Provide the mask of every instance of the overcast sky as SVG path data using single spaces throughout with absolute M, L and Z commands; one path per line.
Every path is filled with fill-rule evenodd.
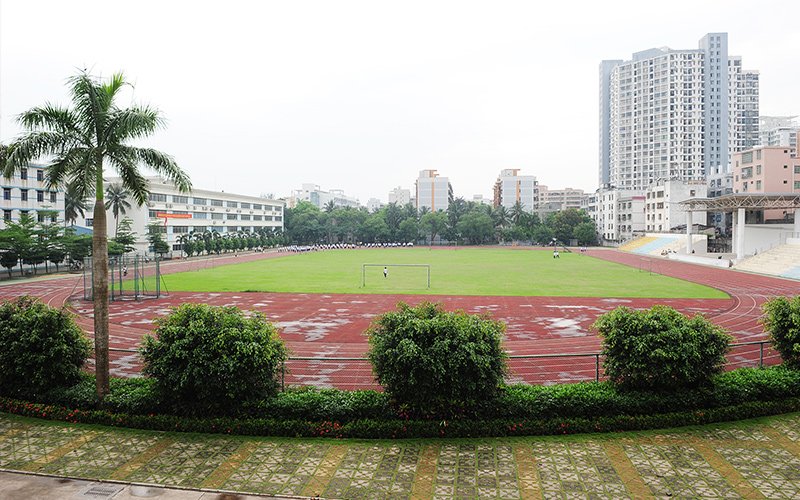
M 471 200 L 475 193 L 489 197 L 500 169 L 517 168 L 552 188 L 596 189 L 598 156 L 598 65 L 602 59 L 630 59 L 632 53 L 655 47 L 694 49 L 706 32 L 729 32 L 729 55 L 741 55 L 744 68 L 759 70 L 761 115 L 800 115 L 800 1 L 780 0 L 767 2 L 683 0 L 657 2 L 583 1 L 301 1 L 166 1 L 0 0 L 0 141 L 6 143 L 20 134 L 13 117 L 25 110 L 48 102 L 69 105 L 65 80 L 85 67 L 94 75 L 107 76 L 121 69 L 136 88 L 119 104 L 146 103 L 158 107 L 170 124 L 144 143 L 173 155 L 197 188 L 253 195 L 264 193 L 286 196 L 306 182 L 319 185 L 323 190 L 340 189 L 366 203 L 371 196 L 387 202 L 389 191 L 398 186 L 412 190 L 419 170 L 434 169 L 451 180 L 455 195 Z

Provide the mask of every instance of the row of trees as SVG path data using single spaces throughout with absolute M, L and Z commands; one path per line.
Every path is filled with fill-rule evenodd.
M 568 242 L 573 239 L 582 244 L 592 244 L 596 239 L 596 231 L 592 220 L 581 211 L 570 209 L 550 214 L 543 220 L 535 213 L 530 213 L 522 203 L 518 202 L 510 210 L 502 206 L 493 207 L 483 204 L 456 198 L 445 211 L 430 212 L 424 207 L 418 211 L 411 203 L 402 206 L 392 203 L 375 212 L 370 212 L 363 208 L 335 208 L 332 201 L 321 210 L 307 202 L 301 202 L 294 208 L 287 208 L 285 216 L 286 235 L 292 243 L 305 244 L 324 243 L 397 242 L 430 243 L 436 239 L 471 244 L 491 244 L 500 242 L 531 241 L 546 245 L 556 239 L 562 242 Z
M 196 231 L 182 235 L 178 239 L 182 249 L 188 256 L 200 255 L 204 252 L 210 254 L 273 247 L 285 244 L 283 233 L 279 228 L 260 228 L 253 233 L 245 231 L 232 232 L 204 231 Z M 151 225 L 150 238 L 150 243 L 156 253 L 161 253 L 156 249 L 158 244 L 153 236 L 158 234 Z

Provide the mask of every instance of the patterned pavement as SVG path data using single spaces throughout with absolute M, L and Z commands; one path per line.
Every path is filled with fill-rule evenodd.
M 663 431 L 554 437 L 442 440 L 351 440 L 254 438 L 151 432 L 44 421 L 0 413 L 0 466 L 1 470 L 51 474 L 71 478 L 152 484 L 229 493 L 370 500 L 415 499 L 457 500 L 464 499 L 610 500 L 625 499 L 800 499 L 800 412 L 755 420 Z M 236 498 L 222 495 L 207 498 Z

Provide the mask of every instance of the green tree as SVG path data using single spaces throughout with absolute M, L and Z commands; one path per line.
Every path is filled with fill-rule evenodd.
M 430 242 L 433 243 L 437 235 L 443 234 L 447 227 L 447 215 L 442 211 L 435 212 L 429 212 L 422 215 L 420 225 L 430 236 Z
M 186 303 L 171 310 L 169 315 L 155 320 L 154 336 L 146 335 L 142 343 L 141 354 L 144 365 L 142 373 L 156 379 L 158 387 L 179 411 L 194 413 L 230 414 L 236 412 L 244 405 L 261 401 L 265 398 L 276 395 L 281 385 L 277 376 L 288 354 L 276 326 L 268 321 L 263 313 L 252 311 L 246 316 L 237 307 L 218 307 L 201 304 Z
M 398 237 L 399 241 L 403 243 L 408 243 L 410 242 L 416 244 L 419 239 L 419 224 L 414 218 L 407 218 L 400 223 Z
M 113 239 L 113 241 L 122 247 L 122 253 L 128 253 L 134 251 L 136 242 L 137 233 L 132 231 L 132 225 L 133 221 L 128 217 L 123 217 L 119 224 L 116 234 Z
M 796 369 L 800 367 L 800 295 L 792 298 L 776 297 L 770 299 L 762 305 L 763 316 L 760 320 L 772 343 L 786 365 Z
M 463 215 L 457 226 L 457 232 L 471 244 L 478 245 L 487 242 L 491 237 L 493 233 L 493 224 L 490 216 L 484 213 L 478 212 L 470 212 Z
M 117 106 L 116 101 L 122 91 L 129 85 L 122 73 L 114 74 L 105 82 L 83 71 L 68 80 L 73 107 L 67 108 L 48 104 L 33 108 L 19 115 L 17 120 L 27 131 L 10 145 L 2 168 L 7 179 L 33 161 L 44 157 L 53 159 L 46 170 L 46 183 L 49 187 L 74 185 L 77 197 L 83 199 L 93 192 L 96 198 L 93 211 L 93 273 L 94 327 L 97 389 L 98 395 L 102 400 L 109 392 L 109 372 L 108 341 L 109 335 L 108 236 L 103 184 L 104 167 L 108 165 L 116 172 L 139 207 L 148 199 L 148 188 L 146 180 L 139 171 L 139 166 L 143 165 L 170 179 L 181 192 L 188 192 L 191 186 L 190 180 L 170 156 L 154 149 L 132 146 L 127 143 L 149 137 L 165 123 L 157 109 L 138 105 L 123 109 Z
M 702 315 L 696 315 L 690 318 L 667 306 L 657 305 L 646 311 L 637 311 L 624 307 L 620 307 L 599 317 L 593 326 L 602 338 L 605 375 L 613 382 L 625 388 L 639 390 L 673 390 L 681 388 L 693 388 L 710 384 L 714 376 L 722 371 L 733 338 L 720 327 L 713 325 Z
M 536 242 L 541 245 L 549 245 L 552 241 L 554 234 L 552 230 L 547 226 L 542 224 L 533 230 L 532 235 L 532 239 Z
M 369 336 L 369 357 L 377 382 L 402 405 L 408 405 L 412 410 L 425 414 L 433 412 L 445 418 L 493 398 L 504 382 L 507 355 L 501 346 L 505 325 L 486 316 L 468 315 L 462 311 L 445 312 L 440 305 L 423 302 L 415 308 L 399 302 L 397 311 L 388 312 L 374 318 L 370 327 L 365 333 Z
M 105 197 L 105 210 L 111 210 L 116 222 L 115 235 L 116 235 L 119 228 L 120 216 L 126 214 L 127 210 L 131 208 L 131 204 L 128 200 L 131 192 L 119 183 L 114 183 L 106 186 Z
M 21 213 L 19 220 L 15 221 L 11 220 L 6 222 L 6 228 L 0 232 L 0 248 L 17 256 L 20 267 L 20 275 L 23 275 L 23 264 L 32 260 L 37 240 L 37 234 L 36 221 L 29 213 Z
M 514 226 L 520 225 L 522 219 L 526 213 L 524 205 L 521 201 L 517 200 L 511 208 L 509 212 L 509 217 Z
M 595 228 L 594 222 L 583 222 L 578 224 L 573 231 L 573 236 L 579 243 L 589 245 L 596 241 L 597 234 Z
M 90 352 L 91 342 L 87 339 L 83 330 L 75 323 L 74 318 L 69 312 L 49 307 L 34 297 L 23 296 L 0 303 L 0 393 L 6 396 L 33 398 L 38 394 L 57 387 L 68 387 L 78 382 L 82 373 L 81 369 Z
M 165 240 L 163 235 L 166 230 L 160 223 L 155 222 L 148 225 L 148 234 L 147 239 L 153 253 L 162 255 L 169 253 L 170 249 L 168 244 Z
M 548 225 L 552 230 L 555 237 L 564 244 L 568 244 L 573 235 L 574 229 L 580 224 L 586 222 L 592 223 L 591 219 L 582 211 L 572 208 L 552 214 L 548 219 Z

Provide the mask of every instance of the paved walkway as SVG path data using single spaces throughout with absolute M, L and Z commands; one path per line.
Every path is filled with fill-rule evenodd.
M 800 499 L 800 413 L 755 420 L 667 431 L 596 435 L 494 439 L 434 440 L 350 440 L 250 438 L 138 431 L 45 421 L 0 414 L 0 470 L 57 475 L 59 480 L 38 476 L 0 475 L 0 498 L 113 498 L 100 495 L 99 488 L 125 490 L 113 499 L 155 496 L 180 499 L 243 498 L 220 493 L 253 494 L 350 499 L 558 499 L 562 500 L 649 499 Z M 39 487 L 40 494 L 22 496 L 23 487 Z M 140 485 L 164 485 L 185 489 L 161 490 Z M 98 480 L 112 483 L 72 481 L 67 478 Z M 96 496 L 84 496 L 94 486 Z

